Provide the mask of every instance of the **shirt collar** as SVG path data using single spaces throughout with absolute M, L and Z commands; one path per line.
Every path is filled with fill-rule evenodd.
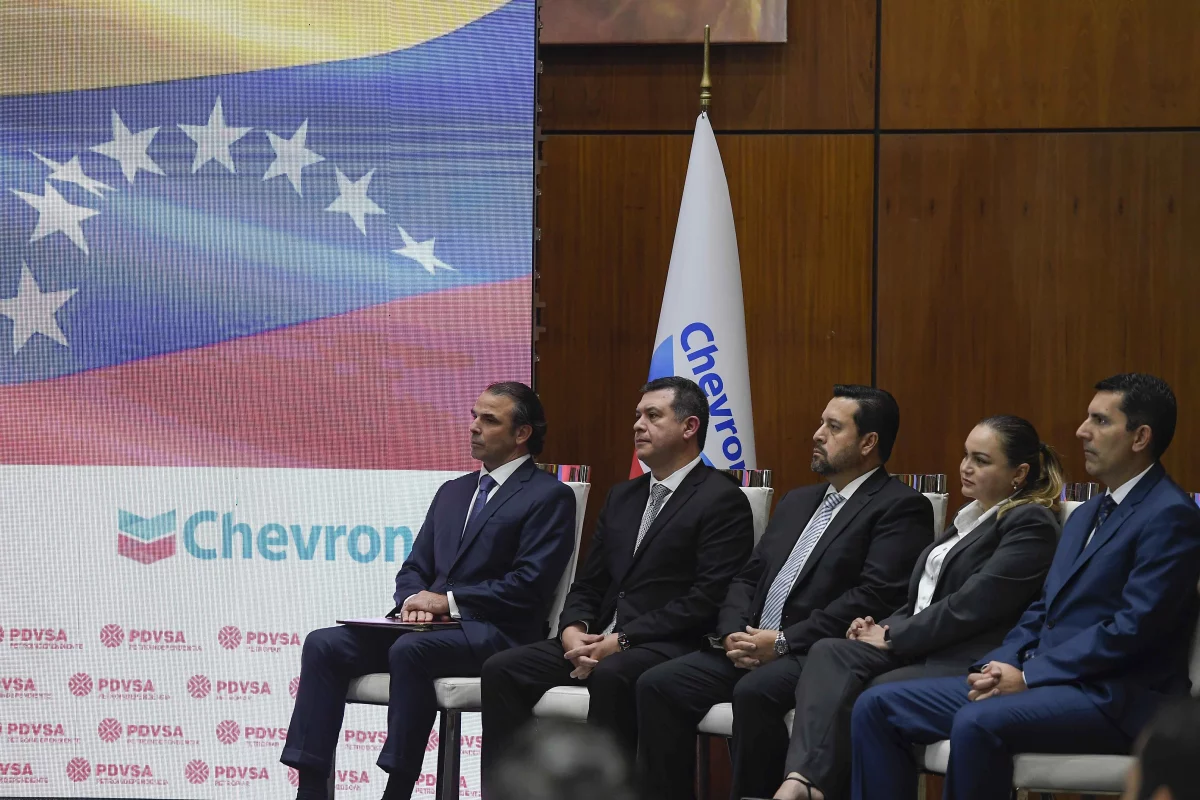
M 702 455 L 697 457 L 665 478 L 661 481 L 654 478 L 652 473 L 650 486 L 651 490 L 658 484 L 662 484 L 672 493 L 674 493 L 687 475 L 702 461 Z
M 978 500 L 974 500 L 959 510 L 954 519 L 952 525 L 956 531 L 961 533 L 972 529 L 996 513 L 999 503 L 985 510 Z
M 839 493 L 843 498 L 844 501 L 849 500 L 856 491 L 877 471 L 882 467 L 877 467 L 856 478 L 846 485 Z M 831 485 L 827 485 L 826 496 L 837 492 Z
M 481 464 L 480 473 L 480 481 L 484 475 L 490 475 L 499 488 L 508 478 L 512 476 L 519 467 L 532 457 L 527 454 L 504 464 L 498 467 L 493 471 L 489 472 L 486 467 Z
M 1116 490 L 1108 489 L 1107 494 L 1112 497 L 1114 502 L 1119 505 L 1128 495 L 1140 480 L 1153 468 L 1153 464 L 1145 470 L 1118 487 Z

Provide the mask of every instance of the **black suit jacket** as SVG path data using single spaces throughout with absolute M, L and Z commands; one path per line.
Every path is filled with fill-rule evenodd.
M 635 554 L 633 549 L 649 494 L 650 474 L 614 486 L 603 505 L 584 566 L 571 588 L 560 619 L 560 629 L 581 621 L 594 633 L 608 624 L 616 610 L 618 630 L 624 632 L 632 645 L 659 642 L 678 642 L 681 653 L 698 646 L 704 634 L 712 629 L 718 608 L 734 574 L 747 558 L 753 546 L 753 522 L 749 502 L 739 487 L 727 476 L 701 463 L 694 467 L 662 507 Z
M 957 534 L 952 526 L 920 555 L 910 578 L 907 604 L 881 624 L 888 625 L 893 652 L 902 658 L 968 666 L 999 645 L 1029 604 L 1039 595 L 1055 553 L 1060 527 L 1052 511 L 1038 504 L 1025 504 L 1009 510 L 998 520 L 994 516 L 963 537 L 945 556 L 930 605 L 917 615 L 912 615 L 928 556 L 935 547 Z
M 882 467 L 870 476 L 841 507 L 808 557 L 783 608 L 782 627 L 791 653 L 804 653 L 820 638 L 843 637 L 853 619 L 870 615 L 879 620 L 904 602 L 908 579 L 918 554 L 933 538 L 933 508 L 926 497 L 891 477 Z M 749 625 L 758 627 L 768 589 L 826 494 L 827 483 L 792 490 L 780 502 L 751 559 L 733 580 L 719 615 L 718 632 L 722 638 Z

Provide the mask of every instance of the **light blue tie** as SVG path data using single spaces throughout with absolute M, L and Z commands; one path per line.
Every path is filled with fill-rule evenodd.
M 836 492 L 826 495 L 822 504 L 814 515 L 797 541 L 785 563 L 775 578 L 768 592 L 760 619 L 759 628 L 767 630 L 779 630 L 781 625 L 783 608 L 795 582 L 812 551 L 827 527 L 837 506 L 846 499 Z

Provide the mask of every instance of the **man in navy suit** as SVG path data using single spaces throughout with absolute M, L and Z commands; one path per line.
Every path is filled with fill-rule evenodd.
M 1101 381 L 1076 436 L 1083 441 L 1086 470 L 1109 489 L 1076 511 L 1068 520 L 1042 592 L 998 648 L 973 669 L 967 680 L 952 677 L 887 684 L 870 690 L 859 699 L 853 713 L 853 798 L 916 798 L 917 772 L 912 747 L 950 738 L 951 748 L 944 798 L 948 800 L 1009 800 L 1014 754 L 1022 752 L 1065 753 L 1128 753 L 1140 730 L 1166 697 L 1187 694 L 1189 647 L 1196 624 L 1200 570 L 1200 509 L 1166 474 L 1159 460 L 1172 438 L 1176 422 L 1176 399 L 1164 380 L 1144 374 L 1124 374 Z
M 573 491 L 552 476 L 537 469 L 531 458 L 541 452 L 546 430 L 544 411 L 536 394 L 524 384 L 509 382 L 490 385 L 475 403 L 470 431 L 472 457 L 482 462 L 482 469 L 443 484 L 436 494 L 411 552 L 397 575 L 394 614 L 409 622 L 458 619 L 462 628 L 399 635 L 387 630 L 341 627 L 315 630 L 305 639 L 298 693 L 281 761 L 299 770 L 298 800 L 325 800 L 326 781 L 342 723 L 346 690 L 353 677 L 387 670 L 391 676 L 387 739 L 377 764 L 390 774 L 384 799 L 409 798 L 421 771 L 426 742 L 437 712 L 433 681 L 437 677 L 478 675 L 484 661 L 495 652 L 543 639 L 554 591 L 573 551 L 576 509 Z

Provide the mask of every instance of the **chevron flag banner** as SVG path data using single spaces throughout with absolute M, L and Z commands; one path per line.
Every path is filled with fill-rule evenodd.
M 678 375 L 696 381 L 709 399 L 710 419 L 703 457 L 705 463 L 720 469 L 756 469 L 756 462 L 740 266 L 732 208 L 727 183 L 717 143 L 707 113 L 698 116 L 649 373 L 649 380 Z M 631 478 L 646 471 L 635 455 L 631 468 Z

